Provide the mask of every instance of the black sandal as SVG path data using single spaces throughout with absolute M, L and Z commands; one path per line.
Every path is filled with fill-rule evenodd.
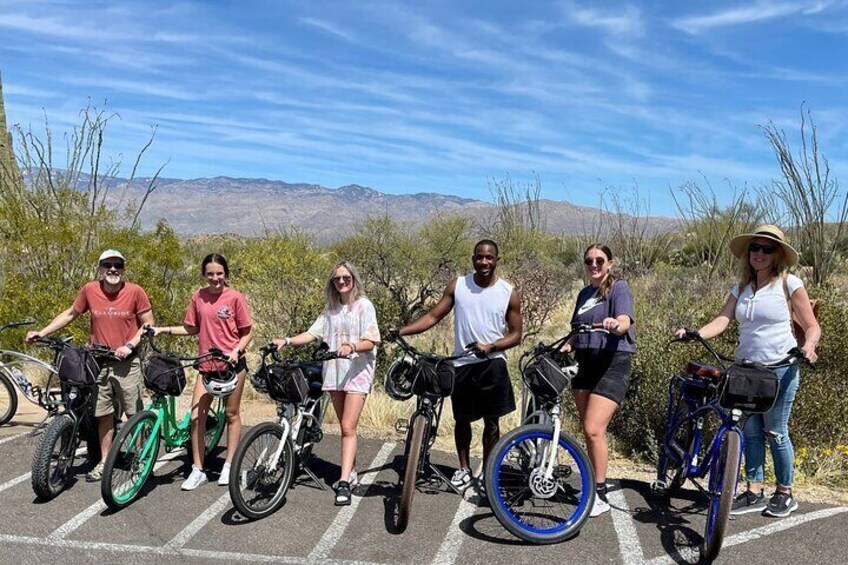
M 336 492 L 335 503 L 336 506 L 345 506 L 351 504 L 351 492 L 350 483 L 347 481 L 340 481 Z

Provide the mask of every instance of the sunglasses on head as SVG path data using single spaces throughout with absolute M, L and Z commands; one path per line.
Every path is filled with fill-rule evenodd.
M 593 265 L 601 266 L 605 264 L 606 260 L 604 257 L 597 257 L 593 258 L 587 257 L 583 259 L 584 265 L 589 266 Z
M 124 262 L 113 262 L 103 261 L 105 262 L 100 262 L 99 266 L 102 268 L 109 270 L 109 269 L 122 270 L 124 269 Z
M 748 252 L 762 252 L 765 254 L 770 255 L 776 252 L 779 246 L 773 245 L 765 245 L 753 242 L 748 244 Z
M 353 279 L 354 278 L 350 275 L 344 275 L 340 276 L 334 276 L 330 279 L 335 283 L 350 283 Z

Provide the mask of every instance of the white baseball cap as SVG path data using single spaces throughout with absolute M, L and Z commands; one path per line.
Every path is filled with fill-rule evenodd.
M 112 249 L 107 249 L 99 255 L 98 263 L 110 258 L 118 258 L 125 262 L 125 258 L 119 251 Z

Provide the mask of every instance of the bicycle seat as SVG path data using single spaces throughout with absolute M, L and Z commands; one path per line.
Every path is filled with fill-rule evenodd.
M 724 369 L 720 366 L 704 363 L 697 361 L 690 361 L 686 366 L 685 370 L 686 374 L 697 377 L 707 381 L 711 381 L 716 383 L 720 381 L 724 373 Z

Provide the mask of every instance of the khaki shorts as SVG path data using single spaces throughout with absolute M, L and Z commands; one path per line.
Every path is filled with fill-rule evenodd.
M 141 362 L 137 354 L 130 359 L 121 361 L 109 360 L 101 361 L 101 369 L 98 379 L 98 386 L 95 410 L 95 417 L 105 416 L 114 413 L 119 416 L 124 412 L 130 417 L 143 409 Z

